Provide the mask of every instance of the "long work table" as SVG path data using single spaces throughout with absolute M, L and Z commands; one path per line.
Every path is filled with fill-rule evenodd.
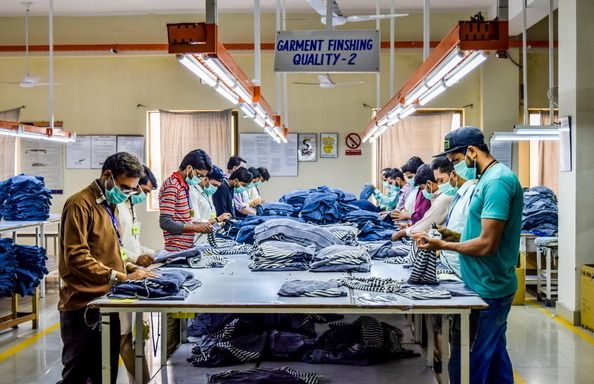
M 461 363 L 462 383 L 469 384 L 469 317 L 471 309 L 484 309 L 488 305 L 477 296 L 430 300 L 413 300 L 392 294 L 378 293 L 348 289 L 348 296 L 332 298 L 320 297 L 279 297 L 277 293 L 283 282 L 290 280 L 326 280 L 346 277 L 350 273 L 300 271 L 296 272 L 252 272 L 248 267 L 249 259 L 246 255 L 230 256 L 230 261 L 224 268 L 206 269 L 189 269 L 202 284 L 184 300 L 177 301 L 163 300 L 115 300 L 107 298 L 100 298 L 90 303 L 91 307 L 98 308 L 101 314 L 102 327 L 102 352 L 103 384 L 110 383 L 110 313 L 133 312 L 137 313 L 135 324 L 136 335 L 142 335 L 142 314 L 146 312 L 159 313 L 163 316 L 169 313 L 266 313 L 361 314 L 369 315 L 378 314 L 442 315 L 442 331 L 444 339 L 442 351 L 442 371 L 447 382 L 447 362 L 449 358 L 449 315 L 456 314 L 461 316 Z M 400 265 L 387 264 L 379 260 L 374 260 L 370 273 L 352 273 L 358 277 L 388 277 L 399 280 L 406 280 L 410 274 L 409 270 Z M 167 365 L 167 321 L 161 321 L 161 366 Z M 142 362 L 144 351 L 144 342 L 136 343 L 136 382 L 142 382 Z M 433 339 L 429 337 L 427 360 L 428 364 L 433 365 Z M 374 296 L 380 298 L 377 302 L 372 301 Z

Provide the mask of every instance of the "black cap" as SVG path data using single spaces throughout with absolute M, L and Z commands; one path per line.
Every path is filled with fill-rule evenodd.
M 482 132 L 479 128 L 468 126 L 470 127 L 461 127 L 447 134 L 444 139 L 444 152 L 433 157 L 442 156 L 456 151 L 463 148 L 474 145 L 484 144 L 484 136 Z
M 208 178 L 214 180 L 221 182 L 222 182 L 224 178 L 224 174 L 223 170 L 219 167 L 215 165 L 214 164 L 212 169 L 207 175 Z

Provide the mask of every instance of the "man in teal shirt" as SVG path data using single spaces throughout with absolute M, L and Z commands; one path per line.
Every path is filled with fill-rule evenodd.
M 471 312 L 471 333 L 470 382 L 474 384 L 491 383 L 505 384 L 513 382 L 513 372 L 510 358 L 506 349 L 506 337 L 507 319 L 517 284 L 515 271 L 519 250 L 523 201 L 522 188 L 515 174 L 507 167 L 492 157 L 484 141 L 484 137 L 480 129 L 472 127 L 463 127 L 449 133 L 445 138 L 445 153 L 454 165 L 456 173 L 466 180 L 478 179 L 469 207 L 467 222 L 458 242 L 430 239 L 426 236 L 416 237 L 420 248 L 434 250 L 446 250 L 460 253 L 460 262 L 462 278 L 465 284 L 477 293 L 489 305 L 489 309 Z M 460 383 L 460 343 L 459 334 L 453 337 L 450 364 L 450 383 Z

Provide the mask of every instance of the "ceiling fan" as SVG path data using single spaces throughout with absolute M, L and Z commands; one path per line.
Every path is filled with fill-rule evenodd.
M 39 77 L 32 76 L 29 72 L 29 17 L 30 7 L 33 2 L 23 2 L 21 3 L 25 8 L 25 38 L 26 42 L 25 47 L 25 75 L 21 81 L 15 82 L 8 82 L 4 81 L 0 82 L 6 84 L 13 84 L 18 85 L 23 88 L 31 88 L 41 86 L 49 86 L 49 83 L 45 82 L 40 82 Z
M 332 26 L 340 26 L 350 22 L 360 22 L 380 20 L 408 16 L 408 14 L 391 14 L 369 15 L 362 15 L 344 16 L 337 3 L 336 0 L 332 0 L 333 3 L 332 8 L 333 9 L 332 16 Z M 327 16 L 326 13 L 326 2 L 331 0 L 306 0 L 309 5 L 320 15 L 322 24 L 326 25 Z
M 318 75 L 319 82 L 293 82 L 293 84 L 302 85 L 314 85 L 326 89 L 334 88 L 338 86 L 345 86 L 360 85 L 366 83 L 362 81 L 344 82 L 336 82 L 332 80 L 329 74 L 325 75 Z

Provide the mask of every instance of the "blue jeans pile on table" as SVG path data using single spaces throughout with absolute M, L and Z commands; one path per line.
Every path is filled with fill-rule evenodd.
M 16 260 L 12 238 L 0 238 L 0 297 L 10 297 L 15 291 L 15 278 Z
M 15 271 L 16 275 L 16 292 L 22 296 L 33 295 L 37 286 L 39 285 L 44 276 L 48 274 L 49 272 L 46 267 L 46 262 L 47 258 L 45 249 L 37 246 L 14 245 L 14 250 L 16 261 L 16 267 Z
M 300 222 L 286 218 L 280 219 L 276 218 L 264 222 L 256 227 L 254 231 L 254 236 L 255 244 L 263 243 L 267 241 L 276 240 L 298 244 L 306 247 L 312 245 L 319 251 L 329 246 L 344 243 L 341 239 L 331 232 L 319 226 Z
M 201 286 L 201 282 L 194 278 L 194 274 L 186 270 L 178 269 L 158 269 L 157 272 L 157 277 L 139 280 L 127 281 L 114 285 L 108 295 L 111 298 L 136 298 L 146 300 L 184 300 L 189 293 Z
M 222 237 L 235 240 L 240 243 L 249 244 L 254 244 L 254 231 L 257 226 L 268 221 L 283 218 L 294 221 L 303 222 L 300 218 L 289 216 L 248 216 L 242 220 L 230 220 L 226 227 L 226 232 L 222 236 Z
M 315 322 L 326 322 L 329 316 L 309 315 L 204 315 L 198 316 L 189 322 L 188 331 L 189 338 L 196 343 L 192 350 L 192 356 L 187 360 L 197 367 L 214 367 L 264 361 L 300 361 L 310 363 L 329 363 L 355 365 L 365 365 L 380 364 L 398 358 L 415 357 L 419 355 L 401 346 L 402 330 L 385 323 L 381 323 L 374 318 L 363 316 L 351 323 L 339 322 L 329 323 L 329 330 L 318 336 L 315 331 Z
M 289 204 L 283 203 L 270 202 L 257 206 L 256 210 L 258 216 L 291 216 L 293 213 L 293 206 Z
M 298 216 L 302 218 L 306 221 L 318 224 L 328 224 L 340 222 L 343 216 L 349 212 L 360 209 L 350 203 L 358 200 L 356 195 L 336 188 L 330 188 L 326 186 L 322 186 L 315 189 L 305 190 L 297 190 L 286 194 L 279 199 L 280 202 L 290 204 L 293 208 L 293 216 Z
M 0 216 L 9 221 L 44 221 L 48 219 L 50 210 L 52 197 L 50 190 L 45 187 L 44 178 L 39 176 L 33 176 L 22 174 L 8 179 L 0 183 Z
M 524 191 L 524 204 L 522 220 L 522 231 L 545 237 L 553 237 L 557 235 L 558 229 L 558 213 L 557 198 L 553 191 L 546 187 L 542 186 L 537 186 Z
M 255 246 L 250 254 L 251 261 L 249 267 L 253 271 L 294 271 L 307 270 L 316 250 L 313 245 L 305 247 L 297 244 L 279 241 L 266 241 Z

